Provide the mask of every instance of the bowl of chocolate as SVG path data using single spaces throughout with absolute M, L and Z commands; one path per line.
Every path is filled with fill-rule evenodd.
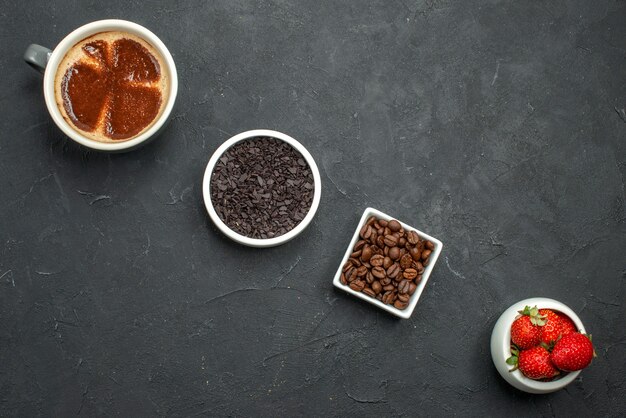
M 224 142 L 214 153 L 210 159 L 205 172 L 203 184 L 204 201 L 211 220 L 224 235 L 237 242 L 248 246 L 261 248 L 281 245 L 296 237 L 309 225 L 318 208 L 321 195 L 321 180 L 318 168 L 313 158 L 303 145 L 290 136 L 273 130 L 251 130 L 236 135 Z
M 414 310 L 443 247 L 442 242 L 435 238 L 373 208 L 367 208 L 364 212 L 334 278 L 334 286 L 401 318 L 408 319 Z

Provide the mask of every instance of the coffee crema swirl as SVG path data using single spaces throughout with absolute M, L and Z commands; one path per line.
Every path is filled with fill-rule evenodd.
M 57 104 L 65 120 L 77 131 L 88 138 L 102 142 L 118 142 L 132 139 L 144 132 L 156 121 L 162 112 L 168 99 L 169 79 L 162 57 L 151 45 L 141 38 L 125 32 L 103 32 L 91 36 L 78 43 L 69 50 L 59 65 L 55 78 L 55 96 Z

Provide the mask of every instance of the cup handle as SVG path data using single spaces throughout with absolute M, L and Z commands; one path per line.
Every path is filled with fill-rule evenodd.
M 36 44 L 32 44 L 27 47 L 23 57 L 26 63 L 39 72 L 44 73 L 48 62 L 52 53 L 50 49 L 44 47 Z

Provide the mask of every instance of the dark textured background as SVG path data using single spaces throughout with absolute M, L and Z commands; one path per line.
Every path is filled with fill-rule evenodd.
M 625 0 L 428 1 L 384 0 L 365 2 L 207 1 L 0 1 L 0 416 L 358 415 L 375 416 L 429 415 L 624 416 L 626 412 L 626 239 L 624 178 L 626 174 L 626 6 Z M 54 47 L 64 35 L 86 22 L 111 17 L 133 20 L 153 30 L 167 44 L 177 63 L 180 80 L 178 101 L 170 128 L 155 143 L 129 154 L 107 155 L 82 150 L 61 135 L 48 116 L 42 96 L 41 77 L 22 62 L 22 52 L 31 41 Z M 323 194 L 318 215 L 303 235 L 285 246 L 266 250 L 244 248 L 220 236 L 208 220 L 201 197 L 201 178 L 210 154 L 230 135 L 253 128 L 275 128 L 300 140 L 316 158 L 322 174 Z M 527 395 L 508 386 L 492 366 L 488 346 L 491 329 L 499 314 L 513 302 L 531 296 L 554 297 L 575 309 L 593 334 L 599 356 L 571 387 L 547 396 Z M 374 206 L 443 240 L 445 248 L 412 319 L 399 320 L 331 287 L 331 280 L 364 207 Z

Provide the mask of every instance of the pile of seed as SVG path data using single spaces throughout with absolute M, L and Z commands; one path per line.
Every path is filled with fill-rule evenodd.
M 212 203 L 219 217 L 229 228 L 247 237 L 261 239 L 273 238 L 283 235 L 293 229 L 303 220 L 311 206 L 314 193 L 314 181 L 310 167 L 300 153 L 288 144 L 275 138 L 258 137 L 242 141 L 232 146 L 221 156 L 212 173 L 210 185 Z
M 343 266 L 340 278 L 341 283 L 348 286 L 354 291 L 361 292 L 386 304 L 392 305 L 396 308 L 402 310 L 408 306 L 410 298 L 416 290 L 426 266 L 429 262 L 430 256 L 435 247 L 431 241 L 421 239 L 415 231 L 406 231 L 397 220 L 386 221 L 372 216 L 367 221 L 359 233 L 361 239 L 356 243 L 348 260 Z

